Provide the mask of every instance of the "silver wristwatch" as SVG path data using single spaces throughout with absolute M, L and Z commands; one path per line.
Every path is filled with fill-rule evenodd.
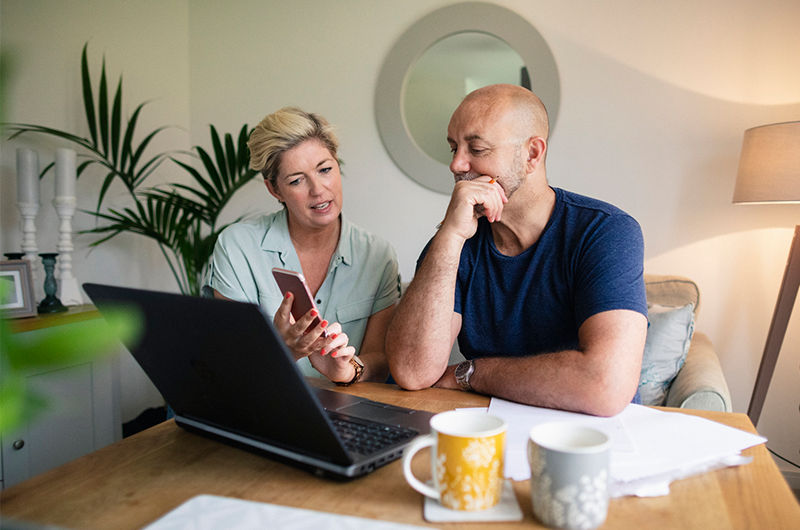
M 475 369 L 474 360 L 467 360 L 458 364 L 455 370 L 455 377 L 458 384 L 463 391 L 473 391 L 469 381 Z

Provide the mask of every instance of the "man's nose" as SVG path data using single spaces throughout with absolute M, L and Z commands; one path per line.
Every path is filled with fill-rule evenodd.
M 451 172 L 455 174 L 468 172 L 470 167 L 469 164 L 468 157 L 464 154 L 462 150 L 456 149 L 453 154 L 452 160 L 449 166 Z

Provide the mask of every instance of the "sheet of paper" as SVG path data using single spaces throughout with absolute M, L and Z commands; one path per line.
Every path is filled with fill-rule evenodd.
M 146 527 L 146 530 L 183 530 L 187 529 L 230 530 L 244 530 L 274 528 L 286 530 L 310 530 L 336 528 L 358 530 L 411 530 L 423 527 L 410 525 L 284 506 L 212 495 L 198 495 L 188 500 Z
M 680 413 L 662 411 L 638 405 L 629 405 L 619 416 L 630 434 L 636 441 L 639 451 L 633 455 L 617 454 L 612 452 L 611 475 L 615 480 L 629 481 L 665 473 L 673 473 L 702 468 L 739 453 L 744 449 L 766 442 L 766 438 L 702 418 Z
M 607 418 L 537 407 L 528 406 L 492 397 L 489 408 L 490 413 L 504 419 L 509 425 L 506 443 L 505 476 L 514 480 L 526 480 L 530 478 L 530 472 L 527 459 L 527 442 L 530 428 L 536 425 L 551 421 L 568 421 L 592 427 L 602 431 L 610 437 L 612 445 L 612 451 L 620 453 L 636 453 L 636 447 L 619 416 Z
M 740 456 L 741 450 L 766 442 L 765 438 L 706 419 L 685 414 L 662 411 L 639 405 L 631 404 L 621 413 L 611 418 L 600 418 L 587 415 L 528 406 L 492 398 L 489 412 L 505 419 L 509 424 L 505 467 L 506 477 L 516 480 L 530 479 L 530 471 L 527 460 L 528 432 L 532 426 L 548 421 L 569 421 L 597 428 L 609 435 L 612 440 L 610 470 L 612 496 L 633 495 L 649 496 L 668 494 L 670 481 L 726 466 L 747 463 L 747 459 Z

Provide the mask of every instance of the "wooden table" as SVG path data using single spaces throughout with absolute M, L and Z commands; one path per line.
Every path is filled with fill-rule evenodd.
M 4 518 L 76 528 L 137 528 L 150 523 L 197 494 L 210 494 L 427 526 L 422 516 L 422 497 L 405 483 L 398 460 L 362 478 L 347 482 L 324 479 L 258 455 L 192 434 L 168 421 L 3 491 L 0 497 L 0 512 Z M 612 500 L 605 528 L 800 528 L 800 506 L 763 445 L 744 451 L 755 459 L 747 465 L 715 471 L 672 483 L 669 496 L 642 499 L 630 497 Z M 436 412 L 464 406 L 487 406 L 488 397 L 437 388 L 408 393 L 388 384 L 360 383 L 343 391 L 394 404 Z M 528 481 L 513 483 L 525 520 L 514 523 L 451 523 L 441 526 L 449 528 L 529 528 L 539 526 L 531 511 Z M 756 432 L 746 415 L 682 410 L 745 430 Z M 421 475 L 429 460 L 423 455 L 414 460 L 415 471 Z

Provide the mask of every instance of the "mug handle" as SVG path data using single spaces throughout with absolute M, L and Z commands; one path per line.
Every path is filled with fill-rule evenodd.
M 417 452 L 426 447 L 433 446 L 436 440 L 435 435 L 430 434 L 418 438 L 411 443 L 405 450 L 403 458 L 403 471 L 405 478 L 411 487 L 420 493 L 436 500 L 440 499 L 439 492 L 435 489 L 416 478 L 411 471 L 411 462 L 413 457 Z

